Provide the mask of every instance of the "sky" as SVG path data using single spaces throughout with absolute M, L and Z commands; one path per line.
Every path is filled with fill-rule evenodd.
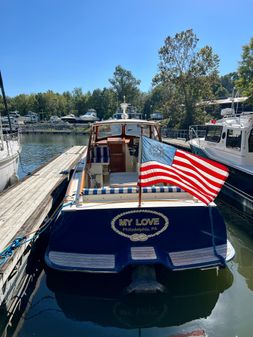
M 22 93 L 29 94 L 50 90 L 61 93 L 79 87 L 85 92 L 110 86 L 108 79 L 113 77 L 113 73 L 117 64 L 131 71 L 135 78 L 141 80 L 140 90 L 147 92 L 151 89 L 152 78 L 158 72 L 159 50 L 163 45 L 166 37 L 191 28 L 199 39 L 198 48 L 209 45 L 220 58 L 220 74 L 224 75 L 237 70 L 241 57 L 243 45 L 248 44 L 253 34 L 253 0 L 118 0 L 0 0 L 0 67 L 7 95 L 12 97 Z

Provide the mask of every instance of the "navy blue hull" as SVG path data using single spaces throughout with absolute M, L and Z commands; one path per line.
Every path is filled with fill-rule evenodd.
M 46 261 L 49 266 L 55 269 L 103 272 L 118 272 L 129 265 L 148 264 L 160 264 L 172 270 L 181 269 L 206 267 L 216 265 L 223 265 L 226 257 L 226 250 L 227 238 L 225 224 L 216 207 L 196 206 L 165 207 L 138 209 L 106 209 L 66 211 L 62 211 L 53 227 L 46 255 Z

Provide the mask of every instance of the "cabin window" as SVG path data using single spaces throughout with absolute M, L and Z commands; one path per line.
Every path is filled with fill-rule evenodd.
M 141 130 L 139 126 L 140 125 L 134 124 L 126 124 L 125 131 L 126 135 L 131 136 L 140 136 Z
M 249 152 L 253 152 L 253 129 L 252 129 L 249 136 L 248 143 Z
M 141 135 L 141 128 L 139 124 L 128 123 L 130 124 L 126 124 L 125 131 L 126 135 L 131 136 L 135 136 L 140 137 Z M 142 134 L 145 136 L 150 137 L 150 132 L 149 125 L 146 125 L 142 127 Z
M 234 129 L 229 129 L 227 130 L 226 147 L 235 149 L 240 150 L 241 146 L 241 131 Z
M 97 138 L 100 139 L 114 136 L 118 136 L 122 134 L 122 131 L 121 124 L 113 124 L 109 125 L 100 125 L 98 129 Z
M 206 130 L 206 134 L 205 139 L 207 141 L 213 142 L 217 142 L 217 144 L 220 140 L 222 131 L 222 126 L 210 125 L 208 125 Z

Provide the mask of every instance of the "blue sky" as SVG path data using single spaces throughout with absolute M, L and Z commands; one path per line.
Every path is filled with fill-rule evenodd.
M 109 87 L 108 79 L 112 77 L 115 68 L 118 64 L 131 71 L 136 78 L 141 80 L 141 90 L 148 91 L 151 87 L 152 78 L 157 71 L 159 62 L 158 51 L 163 44 L 165 37 L 187 29 L 192 28 L 200 40 L 198 46 L 210 45 L 220 58 L 220 73 L 223 75 L 236 70 L 241 57 L 242 46 L 248 43 L 253 34 L 253 0 L 127 0 L 0 0 L 0 7 L 0 65 L 5 85 L 6 94 L 12 96 L 22 93 L 28 93 L 44 92 L 50 89 L 56 92 L 70 91 L 77 87 L 81 87 L 84 92 L 98 88 Z

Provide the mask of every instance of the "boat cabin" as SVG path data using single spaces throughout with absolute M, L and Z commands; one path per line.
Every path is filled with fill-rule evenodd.
M 236 156 L 242 160 L 253 164 L 253 113 L 244 113 L 238 116 L 226 117 L 213 123 L 207 123 L 206 128 L 205 141 L 214 149 L 221 150 L 225 153 Z
M 109 186 L 112 187 L 123 187 L 136 186 L 138 179 L 139 145 L 140 136 L 143 135 L 153 139 L 160 140 L 160 135 L 159 126 L 157 123 L 148 121 L 132 120 L 126 119 L 128 120 L 114 120 L 99 122 L 93 124 L 90 137 L 88 149 L 86 169 L 85 184 L 85 188 L 97 188 Z

